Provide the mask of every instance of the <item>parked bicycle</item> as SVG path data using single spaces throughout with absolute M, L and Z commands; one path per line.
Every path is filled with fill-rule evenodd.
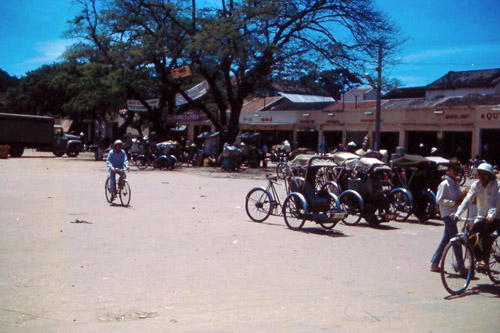
M 476 255 L 480 243 L 479 234 L 474 231 L 474 225 L 478 223 L 486 223 L 483 217 L 471 218 L 461 219 L 465 224 L 460 234 L 450 240 L 448 244 L 444 249 L 440 264 L 441 278 L 444 287 L 451 295 L 459 295 L 465 292 L 476 272 L 480 272 L 488 275 L 491 281 L 496 284 L 500 283 L 500 240 L 498 230 L 494 232 L 492 236 L 493 242 L 486 270 L 475 269 L 477 260 Z
M 115 197 L 119 197 L 122 206 L 129 206 L 131 198 L 131 189 L 127 179 L 120 175 L 119 179 L 118 179 L 114 193 L 115 193 Z M 113 193 L 110 184 L 111 180 L 109 176 L 105 183 L 105 192 L 106 200 L 110 203 L 114 202 Z M 116 173 L 125 172 L 125 169 L 119 169 Z
M 276 189 L 275 184 L 278 184 L 278 177 L 271 174 L 267 174 L 266 177 L 268 181 L 267 187 L 256 187 L 249 191 L 246 197 L 245 204 L 246 212 L 250 219 L 256 222 L 264 222 L 270 215 L 277 216 L 282 216 L 282 204 L 280 198 Z M 289 188 L 287 182 L 284 181 L 286 193 L 289 194 Z

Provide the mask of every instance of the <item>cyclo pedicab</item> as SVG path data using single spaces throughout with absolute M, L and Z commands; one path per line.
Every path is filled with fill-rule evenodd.
M 253 221 L 261 222 L 268 218 L 270 215 L 283 216 L 286 224 L 291 230 L 300 230 L 304 225 L 306 220 L 314 222 L 321 225 L 325 229 L 332 229 L 340 221 L 346 218 L 347 214 L 342 208 L 338 197 L 334 194 L 330 192 L 326 186 L 319 190 L 315 190 L 315 181 L 317 171 L 325 167 L 334 167 L 336 165 L 331 157 L 321 156 L 301 155 L 291 162 L 290 170 L 296 170 L 305 166 L 304 170 L 305 174 L 305 178 L 293 176 L 291 171 L 284 180 L 285 187 L 287 195 L 282 205 L 274 185 L 278 180 L 277 176 L 268 175 L 268 184 L 267 188 L 259 187 L 254 188 L 247 194 L 246 201 L 246 207 L 247 213 Z
M 438 160 L 434 157 L 425 158 L 419 155 L 404 155 L 403 157 L 393 160 L 392 165 L 394 173 L 393 180 L 395 185 L 407 189 L 412 200 L 411 210 L 407 204 L 404 210 L 399 210 L 400 214 L 397 221 L 406 221 L 412 213 L 414 214 L 420 222 L 424 222 L 435 217 L 437 213 L 436 192 L 438 186 L 442 175 L 440 175 L 438 170 L 444 165 L 442 160 Z
M 387 164 L 375 158 L 366 157 L 362 157 L 357 159 L 349 158 L 345 163 L 345 171 L 341 176 L 339 185 L 342 190 L 346 188 L 355 192 L 362 198 L 361 202 L 355 196 L 349 195 L 342 196 L 341 203 L 351 215 L 357 215 L 357 219 L 351 220 L 345 224 L 355 225 L 359 223 L 363 217 L 369 225 L 373 227 L 377 226 L 381 223 L 389 222 L 398 218 L 398 211 L 407 210 L 404 206 L 411 205 L 412 200 L 411 195 L 406 189 L 398 187 L 394 188 L 391 181 L 392 170 Z

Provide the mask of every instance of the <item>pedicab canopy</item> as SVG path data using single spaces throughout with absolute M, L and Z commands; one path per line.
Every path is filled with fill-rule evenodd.
M 392 171 L 390 167 L 383 162 L 375 158 L 364 157 L 354 161 L 353 167 L 359 172 L 365 173 L 366 174 L 370 172 L 390 172 Z
M 292 160 L 288 162 L 289 166 L 292 167 L 307 167 L 309 160 L 313 157 L 318 155 L 310 154 L 299 154 Z
M 442 157 L 435 156 L 431 156 L 429 157 L 425 157 L 425 159 L 434 163 L 438 166 L 438 170 L 447 170 L 448 167 L 451 161 Z
M 414 167 L 420 164 L 421 163 L 430 163 L 432 162 L 423 157 L 419 155 L 411 155 L 407 154 L 400 158 L 394 159 L 392 163 L 394 167 Z
M 344 165 L 347 161 L 352 160 L 356 160 L 360 158 L 359 156 L 349 152 L 337 152 L 332 155 L 334 159 L 335 162 L 340 165 Z

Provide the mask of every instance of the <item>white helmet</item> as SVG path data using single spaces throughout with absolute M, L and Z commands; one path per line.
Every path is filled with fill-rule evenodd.
M 478 168 L 475 170 L 480 171 L 481 171 L 489 173 L 491 175 L 495 176 L 495 174 L 492 165 L 488 163 L 481 163 Z
M 120 140 L 116 140 L 113 145 L 113 147 L 116 147 L 118 145 L 123 145 L 123 142 Z

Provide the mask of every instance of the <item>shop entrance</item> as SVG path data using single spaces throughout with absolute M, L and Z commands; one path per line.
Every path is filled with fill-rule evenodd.
M 346 144 L 350 143 L 351 141 L 355 143 L 357 147 L 357 149 L 361 148 L 364 140 L 364 137 L 368 135 L 369 134 L 365 131 L 347 131 L 346 134 Z
M 407 150 L 409 154 L 417 154 L 427 156 L 430 154 L 430 149 L 433 147 L 439 147 L 438 136 L 436 131 L 407 131 L 407 144 L 408 150 Z M 422 142 L 424 145 L 424 153 L 419 148 L 419 146 Z
M 325 138 L 326 147 L 325 152 L 329 152 L 333 150 L 339 146 L 339 144 L 342 144 L 342 131 L 324 131 L 323 134 Z
M 451 158 L 456 157 L 461 163 L 466 163 L 471 157 L 472 132 L 453 132 L 449 131 L 447 132 L 443 132 L 443 148 L 442 146 L 443 157 L 447 158 Z
M 399 132 L 381 132 L 381 143 L 380 145 L 381 149 L 384 149 L 388 151 L 389 155 L 395 152 L 396 148 L 399 144 Z
M 297 146 L 294 148 L 309 148 L 315 151 L 317 151 L 318 145 L 318 131 L 313 130 L 311 131 L 298 131 L 297 134 Z
M 481 158 L 485 160 L 489 163 L 493 165 L 498 165 L 500 162 L 500 129 L 482 129 L 481 132 L 480 139 L 481 145 L 480 150 L 481 154 Z

